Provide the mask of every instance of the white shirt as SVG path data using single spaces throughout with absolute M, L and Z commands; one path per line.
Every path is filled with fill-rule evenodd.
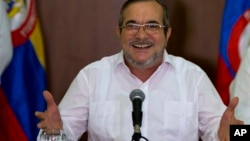
M 231 82 L 230 87 L 230 98 L 237 96 L 239 97 L 239 102 L 235 110 L 235 114 L 236 118 L 237 118 L 244 121 L 245 124 L 250 124 L 250 101 L 249 103 L 250 97 L 250 56 L 250 49 L 248 46 L 246 53 L 242 59 L 241 63 L 238 70 L 234 80 Z
M 140 81 L 137 77 L 133 75 L 125 64 L 123 58 L 123 52 L 102 59 L 87 66 L 81 70 L 72 83 L 63 99 L 59 105 L 60 111 L 64 126 L 65 131 L 68 137 L 79 139 L 83 132 L 88 131 L 88 141 L 130 141 L 134 132 L 132 120 L 132 103 L 129 98 L 131 91 L 139 88 L 145 93 L 145 99 L 142 106 L 143 116 L 141 129 L 142 135 L 150 141 L 199 141 L 199 135 L 206 141 L 214 141 L 218 140 L 217 133 L 221 117 L 225 108 L 216 90 L 206 74 L 196 65 L 182 58 L 169 55 L 164 51 L 164 60 L 155 73 L 145 82 Z
M 0 0 L 0 85 L 1 83 L 1 76 L 4 70 L 10 61 L 12 56 L 12 49 L 11 36 L 10 23 L 7 17 L 6 9 L 4 4 L 3 0 Z

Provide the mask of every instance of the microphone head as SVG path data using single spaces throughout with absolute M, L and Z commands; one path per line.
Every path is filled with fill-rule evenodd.
M 139 98 L 137 99 L 141 99 L 142 102 L 145 98 L 145 96 L 143 92 L 143 91 L 139 90 L 141 89 L 136 89 L 134 90 L 130 93 L 130 100 L 133 101 L 133 100 Z

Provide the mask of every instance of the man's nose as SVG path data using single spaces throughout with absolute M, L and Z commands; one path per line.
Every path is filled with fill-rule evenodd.
M 144 38 L 148 37 L 148 34 L 145 30 L 144 26 L 140 26 L 137 31 L 136 33 L 136 37 L 140 38 Z

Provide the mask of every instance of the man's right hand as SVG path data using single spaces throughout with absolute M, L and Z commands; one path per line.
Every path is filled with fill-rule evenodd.
M 40 122 L 37 125 L 37 127 L 44 130 L 55 129 L 63 129 L 62 119 L 61 121 L 61 119 L 59 110 L 56 103 L 55 103 L 54 99 L 52 95 L 49 91 L 45 91 L 44 90 L 43 95 L 47 104 L 47 107 L 46 111 L 42 112 L 37 111 L 36 110 L 35 115 L 39 120 L 40 118 Z

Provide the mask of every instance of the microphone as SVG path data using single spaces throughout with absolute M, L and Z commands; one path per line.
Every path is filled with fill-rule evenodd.
M 133 140 L 138 141 L 140 141 L 138 140 L 142 137 L 141 135 L 140 126 L 141 128 L 142 118 L 143 114 L 141 108 L 142 110 L 142 103 L 145 98 L 145 96 L 143 92 L 139 89 L 136 89 L 132 91 L 130 95 L 130 99 L 133 105 L 133 110 L 132 115 L 134 130 L 134 135 L 132 137 Z

